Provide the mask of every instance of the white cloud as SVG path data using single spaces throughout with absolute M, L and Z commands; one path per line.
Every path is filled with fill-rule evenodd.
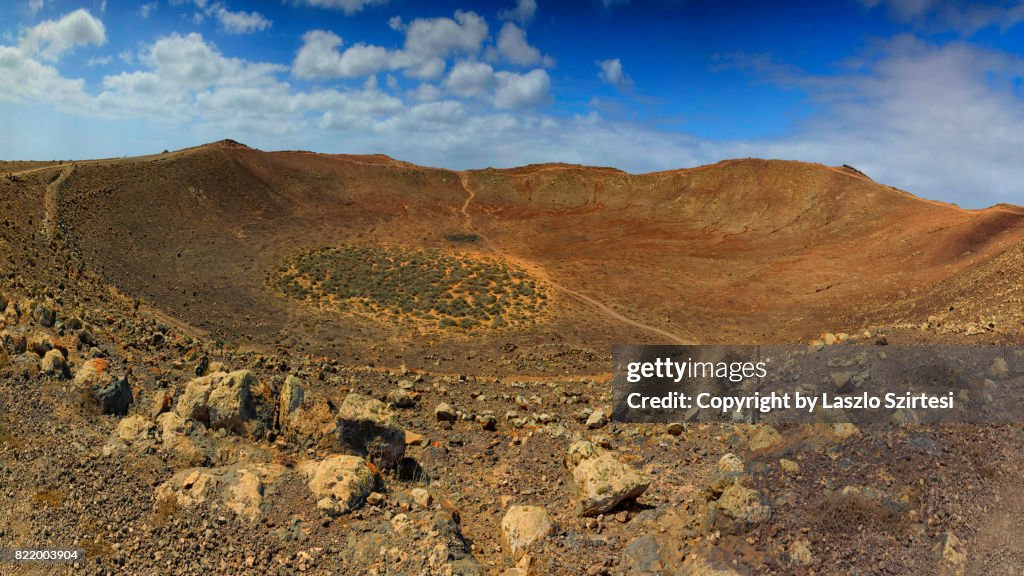
M 354 77 L 374 74 L 382 70 L 391 69 L 396 58 L 396 53 L 381 47 L 362 44 L 357 44 L 340 53 L 338 49 L 343 43 L 342 39 L 332 32 L 320 30 L 312 30 L 303 35 L 303 45 L 297 54 L 291 70 L 295 76 L 306 79 L 321 78 Z
M 905 35 L 875 48 L 873 56 L 845 74 L 825 77 L 792 74 L 768 80 L 804 90 L 824 112 L 808 118 L 787 138 L 733 144 L 724 151 L 733 156 L 773 156 L 835 164 L 850 163 L 880 181 L 936 198 L 996 198 L 1022 194 L 1024 167 L 1016 157 L 1024 145 L 1024 103 L 1016 87 L 1024 80 L 1024 58 L 987 50 L 959 42 L 935 46 Z
M 268 80 L 271 74 L 288 69 L 282 65 L 247 62 L 243 60 L 223 56 L 213 44 L 206 42 L 200 34 L 194 32 L 184 36 L 176 33 L 159 39 L 140 55 L 140 61 L 150 67 L 166 82 L 184 88 L 200 88 L 215 84 L 232 84 L 257 83 Z
M 38 62 L 29 54 L 17 47 L 9 46 L 0 46 L 0 101 L 46 101 L 51 102 L 62 108 L 73 106 L 85 99 L 83 80 L 64 79 L 56 68 Z
M 370 6 L 386 4 L 387 0 L 297 0 L 298 3 L 304 4 L 315 7 L 322 8 L 342 10 L 345 14 L 350 15 L 357 13 Z
M 994 1 L 968 2 L 956 0 L 860 0 L 861 4 L 869 9 L 882 6 L 892 18 L 903 23 L 909 23 L 933 29 L 954 30 L 966 35 L 970 35 L 988 27 L 997 26 L 1004 31 L 1024 22 L 1024 2 L 1017 0 L 1008 1 L 998 0 Z
M 432 84 L 424 82 L 419 84 L 414 90 L 409 91 L 408 95 L 413 99 L 423 102 L 429 102 L 441 99 L 442 95 L 442 91 L 436 86 Z
M 28 0 L 28 7 L 30 16 L 34 18 L 39 11 L 44 5 L 44 0 Z
M 413 20 L 406 29 L 406 39 L 402 53 L 403 65 L 409 75 L 424 78 L 433 78 L 443 73 L 445 67 L 444 59 L 454 54 L 477 54 L 488 35 L 488 27 L 483 18 L 473 12 L 456 11 L 453 18 L 426 18 Z
M 461 97 L 470 97 L 481 96 L 489 93 L 499 84 L 492 67 L 485 63 L 474 61 L 460 61 L 452 68 L 444 82 L 445 89 Z
M 543 55 L 540 50 L 528 43 L 525 31 L 514 23 L 509 22 L 504 25 L 500 31 L 496 46 L 498 56 L 505 61 L 518 66 L 530 66 L 541 65 L 547 67 L 554 66 L 554 61 L 551 57 Z
M 215 14 L 220 24 L 225 31 L 232 34 L 247 34 L 268 29 L 272 26 L 272 22 L 256 11 L 248 12 L 242 11 L 232 12 L 223 7 L 217 7 Z
M 536 106 L 550 102 L 550 78 L 546 71 L 538 69 L 524 74 L 518 74 L 510 72 L 498 72 L 496 76 L 499 84 L 495 94 L 495 99 L 494 103 L 497 108 L 509 108 L 516 109 Z
M 109 55 L 102 56 L 94 56 L 89 58 L 86 63 L 86 67 L 104 66 L 108 64 L 112 61 L 112 57 Z
M 303 45 L 297 54 L 292 67 L 294 76 L 308 79 L 364 76 L 383 71 L 402 69 L 407 76 L 430 79 L 440 76 L 446 68 L 446 59 L 457 54 L 474 54 L 478 52 L 488 33 L 486 22 L 475 13 L 456 11 L 454 18 L 417 19 L 402 27 L 406 35 L 404 47 L 400 50 L 359 43 L 341 52 L 342 39 L 331 31 L 313 30 L 303 35 Z
M 132 64 L 134 61 L 134 55 L 132 51 L 128 50 L 122 50 L 118 55 L 119 59 L 126 64 Z
M 537 4 L 536 0 L 519 0 L 513 9 L 504 9 L 499 12 L 499 17 L 504 20 L 514 21 L 519 23 L 525 25 L 532 21 L 537 11 Z
M 600 70 L 598 75 L 601 80 L 615 87 L 620 90 L 630 90 L 633 84 L 632 80 L 625 74 L 620 59 L 616 58 L 599 61 L 597 64 Z
M 46 20 L 28 29 L 22 36 L 20 42 L 21 48 L 28 53 L 37 55 L 45 60 L 54 61 L 66 52 L 72 51 L 75 47 L 90 44 L 101 46 L 106 43 L 106 33 L 104 24 L 84 9 L 78 9 L 56 20 Z

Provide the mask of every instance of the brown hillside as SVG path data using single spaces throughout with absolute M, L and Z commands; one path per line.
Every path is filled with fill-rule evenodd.
M 461 173 L 419 167 L 382 156 L 323 155 L 304 152 L 262 152 L 234 142 L 218 143 L 152 157 L 78 163 L 60 187 L 57 219 L 71 245 L 104 281 L 190 325 L 239 344 L 292 343 L 375 362 L 422 364 L 438 341 L 452 357 L 473 357 L 473 351 L 516 342 L 527 348 L 558 342 L 575 349 L 603 351 L 614 341 L 793 341 L 813 337 L 821 331 L 920 322 L 952 305 L 951 281 L 985 292 L 969 278 L 988 274 L 1000 255 L 1024 240 L 1024 210 L 1004 206 L 974 212 L 921 199 L 875 182 L 854 170 L 788 161 L 734 160 L 697 168 L 639 175 L 609 169 L 557 164 Z M 268 276 L 283 260 L 302 250 L 343 244 L 384 245 L 431 248 L 497 257 L 515 263 L 549 285 L 553 303 L 534 324 L 511 331 L 430 334 L 375 318 L 318 309 L 291 299 L 268 286 Z M 37 186 L 44 186 L 59 173 L 56 168 L 38 173 Z M 1019 334 L 1020 321 L 1008 317 L 1000 329 Z M 1003 271 L 1019 279 L 1019 269 Z

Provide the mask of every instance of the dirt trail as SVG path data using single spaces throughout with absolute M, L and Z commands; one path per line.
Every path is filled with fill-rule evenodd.
M 58 223 L 58 208 L 60 197 L 60 188 L 66 180 L 74 171 L 75 165 L 73 164 L 62 169 L 60 175 L 46 187 L 44 199 L 45 212 L 42 226 L 42 230 L 45 238 L 51 241 Z
M 575 290 L 568 288 L 551 279 L 549 275 L 544 274 L 546 283 L 559 292 L 590 305 L 613 320 L 668 339 L 671 343 L 683 345 L 695 344 L 696 343 L 669 331 L 637 321 L 622 315 L 608 306 L 593 298 Z M 503 251 L 499 249 L 483 234 L 473 226 L 472 217 L 469 212 L 469 207 L 476 195 L 469 183 L 469 176 L 467 172 L 459 172 L 460 182 L 467 195 L 459 211 L 463 218 L 463 225 L 467 231 L 477 235 L 488 250 L 503 256 L 507 256 Z

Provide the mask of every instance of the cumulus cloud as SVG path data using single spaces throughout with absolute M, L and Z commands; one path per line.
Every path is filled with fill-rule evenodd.
M 520 24 L 525 25 L 532 21 L 537 11 L 537 4 L 536 0 L 518 0 L 515 7 L 508 9 L 502 9 L 499 13 L 499 18 L 520 23 Z
M 351 15 L 359 12 L 370 6 L 386 4 L 387 0 L 295 0 L 300 4 L 321 8 L 341 10 L 347 15 Z
M 553 58 L 543 55 L 540 50 L 528 43 L 525 31 L 514 23 L 509 22 L 504 25 L 499 34 L 496 46 L 497 54 L 502 60 L 518 66 L 530 66 L 541 65 L 547 67 L 554 66 Z
M 28 7 L 30 16 L 34 17 L 44 5 L 44 0 L 28 0 Z
M 550 102 L 551 97 L 550 92 L 550 77 L 546 71 L 538 69 L 524 74 L 518 74 L 510 72 L 500 72 L 496 73 L 498 85 L 495 95 L 494 105 L 498 108 L 507 108 L 516 109 L 536 106 Z
M 223 30 L 232 34 L 247 34 L 265 30 L 272 26 L 272 22 L 261 14 L 255 11 L 249 12 L 241 11 L 233 12 L 228 10 L 222 6 L 216 9 L 214 13 Z
M 85 99 L 84 80 L 63 78 L 56 68 L 36 61 L 32 56 L 20 48 L 11 46 L 0 46 L 0 101 L 18 102 L 27 101 L 49 101 L 61 107 L 77 104 Z
M 147 2 L 140 5 L 137 12 L 140 18 L 144 19 L 148 19 L 151 14 L 157 7 L 157 3 L 155 1 L 151 2 Z
M 306 79 L 321 78 L 342 78 L 364 76 L 395 67 L 396 52 L 377 46 L 357 44 L 342 52 L 337 49 L 344 43 L 342 39 L 331 31 L 313 30 L 303 35 L 303 43 L 293 63 L 292 71 L 295 76 Z
M 26 53 L 37 55 L 44 60 L 55 61 L 63 54 L 72 51 L 75 47 L 92 44 L 100 47 L 106 43 L 106 33 L 104 24 L 84 9 L 78 9 L 56 20 L 46 20 L 28 29 L 21 37 L 20 46 Z
M 340 52 L 343 40 L 331 31 L 313 30 L 303 36 L 303 45 L 297 54 L 292 66 L 293 74 L 301 78 L 338 78 L 368 75 L 383 71 L 402 69 L 407 76 L 430 79 L 440 76 L 446 68 L 446 59 L 457 54 L 477 54 L 488 34 L 487 24 L 480 16 L 472 12 L 456 11 L 454 18 L 426 18 L 414 20 L 408 24 L 391 22 L 392 27 L 399 26 L 407 35 L 402 49 L 392 49 L 360 43 Z
M 601 80 L 615 87 L 620 90 L 627 90 L 631 88 L 633 84 L 631 79 L 624 72 L 623 67 L 619 58 L 600 60 L 597 64 L 600 69 L 598 75 Z
M 498 80 L 492 67 L 485 63 L 474 61 L 460 61 L 452 69 L 444 82 L 445 88 L 457 95 L 463 97 L 471 97 L 480 96 L 490 93 L 497 86 Z

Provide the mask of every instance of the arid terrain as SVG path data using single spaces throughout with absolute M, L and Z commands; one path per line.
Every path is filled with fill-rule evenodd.
M 459 172 L 417 166 L 386 157 L 262 151 L 229 140 L 151 156 L 68 162 L 0 162 L 0 547 L 76 548 L 86 553 L 75 565 L 0 563 L 0 574 L 493 574 L 497 575 L 1018 574 L 1024 571 L 1022 426 L 896 426 L 861 430 L 852 425 L 636 424 L 609 422 L 612 344 L 808 344 L 808 355 L 828 344 L 876 353 L 886 344 L 1024 345 L 1024 208 L 1005 204 L 974 211 L 923 199 L 875 181 L 852 167 L 742 158 L 690 169 L 635 175 L 614 169 L 555 164 Z M 1024 380 L 1024 356 L 1008 346 L 1003 365 L 992 367 L 993 387 Z

